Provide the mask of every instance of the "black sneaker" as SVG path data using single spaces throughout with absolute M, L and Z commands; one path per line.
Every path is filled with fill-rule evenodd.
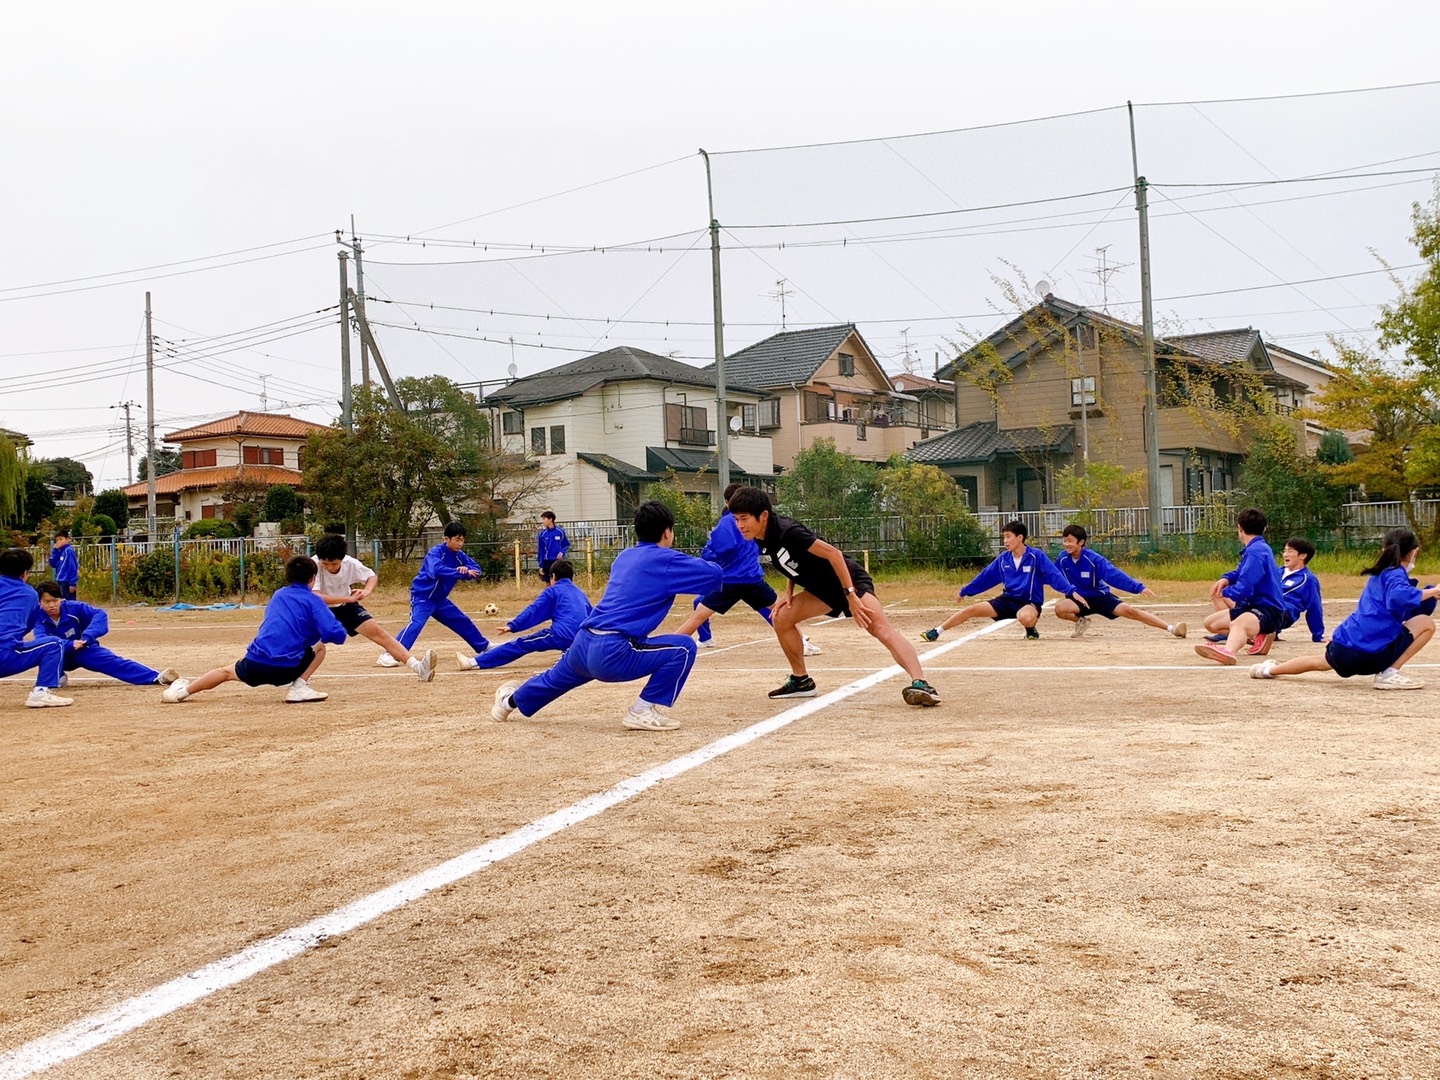
M 924 679 L 917 679 L 902 690 L 902 697 L 907 704 L 915 706 L 937 706 L 940 702 L 940 697 L 937 691 Z
M 817 688 L 813 679 L 807 675 L 803 676 L 796 676 L 792 674 L 787 679 L 780 687 L 769 692 L 768 697 L 772 699 L 799 698 L 807 698 L 816 696 Z
M 1025 638 L 1032 641 L 1041 639 L 1037 628 L 1031 627 L 1026 630 Z

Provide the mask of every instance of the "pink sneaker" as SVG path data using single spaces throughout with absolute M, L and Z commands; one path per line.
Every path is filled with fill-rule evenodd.
M 1195 653 L 1204 658 L 1212 660 L 1227 666 L 1236 664 L 1236 656 L 1224 644 L 1216 644 L 1208 642 L 1195 646 Z

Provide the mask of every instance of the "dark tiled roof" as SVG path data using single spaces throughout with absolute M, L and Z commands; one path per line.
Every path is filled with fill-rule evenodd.
M 1242 330 L 1216 331 L 1182 335 L 1168 335 L 1167 340 L 1179 346 L 1187 353 L 1210 361 L 1227 364 L 1247 362 L 1261 343 L 1260 334 L 1251 327 Z
M 622 482 L 627 483 L 653 482 L 661 478 L 655 474 L 640 469 L 608 454 L 582 453 L 577 454 L 578 459 L 605 471 L 612 483 Z
M 684 473 L 718 472 L 718 456 L 716 452 L 707 450 L 678 449 L 665 447 L 646 447 L 646 467 L 654 473 L 669 471 Z M 731 478 L 748 477 L 754 475 L 741 468 L 731 460 L 729 466 Z
M 1032 427 L 998 430 L 995 421 L 982 421 L 916 443 L 906 454 L 909 459 L 921 463 L 941 465 L 977 464 L 991 461 L 1000 454 L 1045 451 L 1068 452 L 1074 448 L 1074 425 L 1065 425 L 1049 428 Z
M 487 395 L 485 404 L 504 404 L 516 409 L 579 396 L 605 383 L 639 380 L 651 380 L 704 387 L 714 387 L 713 364 L 710 372 L 666 357 L 628 346 L 620 346 L 515 381 Z M 727 371 L 727 390 L 764 396 L 762 392 L 743 384 Z
M 857 330 L 853 323 L 779 333 L 745 348 L 726 358 L 726 377 L 753 386 L 775 388 L 808 382 L 820 367 L 850 334 Z

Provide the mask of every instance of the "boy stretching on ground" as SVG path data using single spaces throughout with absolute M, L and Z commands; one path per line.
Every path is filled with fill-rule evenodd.
M 497 689 L 491 715 L 496 721 L 508 721 L 516 711 L 529 718 L 567 692 L 590 681 L 625 682 L 648 677 L 645 687 L 620 722 L 632 730 L 674 730 L 681 725 L 661 709 L 675 704 L 693 666 L 697 650 L 693 637 L 676 635 L 647 636 L 667 617 L 677 594 L 705 594 L 719 587 L 722 573 L 716 565 L 674 550 L 673 513 L 658 501 L 648 501 L 635 510 L 634 529 L 638 544 L 621 552 L 615 559 L 604 595 L 582 624 L 572 644 L 553 667 L 520 685 L 506 683 Z
M 592 610 L 587 595 L 573 583 L 574 567 L 568 559 L 556 559 L 549 566 L 552 583 L 543 588 L 539 596 L 518 615 L 500 628 L 499 634 L 508 634 L 530 629 L 549 619 L 551 625 L 547 628 L 492 647 L 478 655 L 457 652 L 456 657 L 461 669 L 490 669 L 506 665 L 527 654 L 542 651 L 565 651 L 573 642 L 580 627 Z
M 1283 574 L 1281 580 L 1281 596 L 1284 615 L 1279 630 L 1273 635 L 1258 635 L 1247 651 L 1247 655 L 1266 655 L 1283 630 L 1295 624 L 1303 612 L 1314 643 L 1324 642 L 1323 605 L 1319 580 L 1307 566 L 1315 552 L 1314 545 L 1305 538 L 1295 537 L 1286 541 L 1282 554 Z M 1228 636 L 1231 602 L 1222 598 L 1223 606 L 1217 606 L 1217 612 L 1205 620 L 1207 627 L 1213 625 L 1220 631 L 1206 638 L 1213 642 L 1225 642 Z
M 0 553 L 0 677 L 13 675 L 32 668 L 37 669 L 36 684 L 24 704 L 33 708 L 70 706 L 74 699 L 54 695 L 52 691 L 60 686 L 63 678 L 64 645 L 59 639 L 44 637 L 24 640 L 40 619 L 40 606 L 36 591 L 24 580 L 33 566 L 33 556 L 24 548 L 10 548 Z
M 236 679 L 250 686 L 288 686 L 285 703 L 325 701 L 329 694 L 310 688 L 309 681 L 324 660 L 325 643 L 344 644 L 347 633 L 320 597 L 311 588 L 318 571 L 315 562 L 304 555 L 292 557 L 285 566 L 286 585 L 274 593 L 267 604 L 260 628 L 244 657 L 233 664 L 213 670 L 193 680 L 179 679 L 162 691 L 162 702 L 180 703 L 199 693 Z
M 1088 609 L 1084 599 L 1067 578 L 1042 550 L 1026 546 L 1028 530 L 1023 522 L 1014 519 L 1002 527 L 1002 545 L 1005 551 L 959 591 L 958 600 L 980 594 L 998 585 L 1004 586 L 1001 595 L 987 601 L 976 602 L 962 608 L 937 627 L 922 633 L 922 639 L 929 642 L 937 641 L 942 632 L 974 618 L 989 618 L 995 621 L 1014 619 L 1024 627 L 1026 640 L 1039 640 L 1037 626 L 1046 585 L 1072 600 L 1077 612 L 1082 608 Z
M 1236 515 L 1237 534 L 1242 544 L 1242 550 L 1237 568 L 1214 583 L 1210 590 L 1211 600 L 1234 602 L 1227 612 L 1223 607 L 1207 616 L 1206 627 L 1215 631 L 1228 622 L 1227 640 L 1223 643 L 1206 642 L 1194 648 L 1198 655 L 1225 665 L 1235 665 L 1237 654 L 1249 640 L 1269 635 L 1264 644 L 1266 650 L 1284 619 L 1279 570 L 1272 550 L 1262 537 L 1269 523 L 1265 514 L 1257 508 L 1246 508 Z
M 766 492 L 746 486 L 735 493 L 729 505 L 741 535 L 756 542 L 787 581 L 787 595 L 773 609 L 773 625 L 792 672 L 784 683 L 767 695 L 773 699 L 815 697 L 818 688 L 806 669 L 800 623 L 819 615 L 846 616 L 881 642 L 912 681 L 901 693 L 906 704 L 933 707 L 941 702 L 937 691 L 926 680 L 915 649 L 890 622 L 876 595 L 870 575 L 858 564 L 797 521 L 776 515 Z M 796 584 L 804 590 L 797 595 Z
M 1369 577 L 1355 612 L 1338 626 L 1324 654 L 1298 657 L 1284 662 L 1265 661 L 1249 670 L 1252 677 L 1262 679 L 1314 671 L 1333 670 L 1343 678 L 1373 674 L 1376 690 L 1419 689 L 1424 681 L 1404 674 L 1400 669 L 1433 638 L 1436 628 L 1433 617 L 1440 586 L 1419 587 L 1410 576 L 1420 546 L 1414 532 L 1402 527 L 1387 531 L 1377 562 L 1361 572 Z
M 343 535 L 325 534 L 315 543 L 314 558 L 318 571 L 313 588 L 330 609 L 349 637 L 360 635 L 380 646 L 391 659 L 413 670 L 423 683 L 432 681 L 434 673 L 434 657 L 432 649 L 419 656 L 414 654 L 377 623 L 361 603 L 373 593 L 379 581 L 375 572 L 348 554 L 348 545 Z
M 60 639 L 64 644 L 64 671 L 86 669 L 134 685 L 171 685 L 179 675 L 173 667 L 159 671 L 120 656 L 98 642 L 109 631 L 108 616 L 104 610 L 76 600 L 63 599 L 63 588 L 58 581 L 45 581 L 36 586 L 42 615 L 36 628 L 36 634 Z M 59 686 L 68 684 L 68 676 L 62 673 Z
M 476 654 L 484 652 L 490 644 L 474 623 L 448 596 L 456 583 L 462 577 L 479 579 L 484 571 L 463 551 L 467 532 L 460 522 L 451 522 L 444 527 L 444 541 L 429 550 L 412 584 L 410 596 L 411 620 L 397 637 L 397 642 L 408 651 L 413 647 L 427 621 L 433 618 L 460 636 Z M 399 666 L 399 661 L 386 651 L 377 660 L 378 665 L 388 667 Z
M 1112 620 L 1122 616 L 1164 630 L 1176 638 L 1185 638 L 1188 626 L 1183 622 L 1170 625 L 1158 616 L 1122 601 L 1111 592 L 1110 586 L 1148 598 L 1155 598 L 1154 592 L 1140 582 L 1130 577 L 1087 546 L 1088 534 L 1082 525 L 1071 523 L 1062 532 L 1063 554 L 1056 557 L 1055 562 L 1070 584 L 1086 601 L 1086 610 L 1082 613 L 1078 604 L 1067 598 L 1057 602 L 1054 611 L 1060 619 L 1075 623 L 1073 637 L 1081 638 L 1089 627 L 1089 617 L 1097 616 Z

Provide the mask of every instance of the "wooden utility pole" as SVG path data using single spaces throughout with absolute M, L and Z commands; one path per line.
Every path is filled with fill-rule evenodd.
M 340 286 L 340 328 L 341 332 L 342 422 L 347 435 L 353 435 L 352 387 L 349 306 L 351 294 L 348 282 L 347 253 L 343 249 L 338 253 Z M 356 531 L 351 510 L 346 509 L 345 536 L 349 550 L 354 552 L 356 543 Z
M 157 519 L 157 469 L 155 435 L 154 376 L 154 343 L 151 301 L 151 293 L 147 290 L 145 297 L 146 369 L 147 401 L 147 539 L 152 544 L 156 541 Z

